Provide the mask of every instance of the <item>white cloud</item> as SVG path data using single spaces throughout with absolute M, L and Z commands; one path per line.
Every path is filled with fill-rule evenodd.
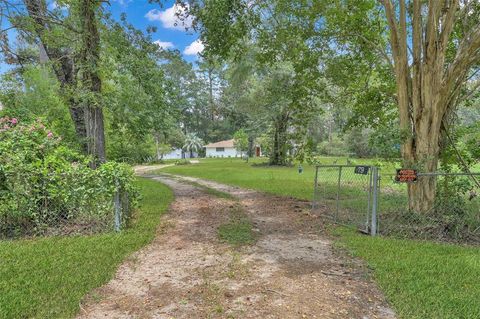
M 193 17 L 188 15 L 187 11 L 188 7 L 186 9 L 180 5 L 174 4 L 173 6 L 163 11 L 155 9 L 150 10 L 145 16 L 149 21 L 160 21 L 164 28 L 180 30 L 184 31 L 192 26 Z
M 169 49 L 174 47 L 174 44 L 171 42 L 164 42 L 159 40 L 155 40 L 157 41 L 152 42 L 158 45 L 161 49 Z
M 196 55 L 204 50 L 204 45 L 201 40 L 197 40 L 188 45 L 183 52 L 186 55 Z
M 118 2 L 120 6 L 126 7 L 126 5 L 127 7 L 129 3 L 133 1 L 134 0 L 113 0 L 114 2 Z

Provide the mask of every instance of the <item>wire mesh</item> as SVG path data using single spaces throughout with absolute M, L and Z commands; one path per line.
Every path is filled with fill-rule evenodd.
M 417 181 L 412 184 L 395 182 L 395 174 L 382 173 L 377 176 L 378 168 L 370 166 L 329 165 L 317 167 L 315 178 L 315 188 L 313 202 L 313 209 L 334 223 L 355 227 L 363 232 L 403 238 L 469 243 L 480 243 L 480 188 L 477 181 L 480 180 L 480 173 L 469 174 L 461 173 L 418 173 Z M 429 185 L 428 193 L 419 185 Z M 425 195 L 419 196 L 420 190 Z M 363 167 L 363 172 L 357 169 Z
M 364 232 L 370 232 L 371 216 L 373 202 L 373 170 L 371 166 L 336 165 L 322 166 L 316 166 L 316 176 L 313 206 L 314 210 L 335 223 L 355 227 Z
M 0 240 L 11 239 L 26 237 L 89 234 L 118 230 L 125 227 L 131 214 L 129 200 L 129 194 L 121 187 L 111 190 L 99 192 L 80 190 L 70 185 L 76 184 L 66 182 L 61 192 L 52 192 L 47 181 L 36 190 L 35 196 L 29 196 L 27 190 L 31 192 L 31 188 L 26 188 L 23 194 L 14 198 L 6 198 L 10 194 L 6 192 L 2 198 L 10 205 L 2 205 L 0 211 Z M 17 189 L 16 194 L 21 194 Z
M 417 183 L 423 184 L 428 183 L 432 185 L 431 193 L 433 194 L 431 203 L 425 199 L 415 195 L 415 189 L 410 186 L 410 197 L 408 183 L 396 183 L 393 175 L 383 174 L 379 196 L 379 230 L 380 234 L 404 238 L 410 238 L 443 241 L 450 241 L 470 243 L 480 243 L 480 189 L 470 174 L 456 173 L 444 173 L 438 172 L 425 174 L 419 173 Z M 477 173 L 472 176 L 480 177 Z

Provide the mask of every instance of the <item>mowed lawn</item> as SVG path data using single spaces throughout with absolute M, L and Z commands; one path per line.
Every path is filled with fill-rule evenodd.
M 315 172 L 313 167 L 308 165 L 303 165 L 303 171 L 300 175 L 298 171 L 298 166 L 287 167 L 289 168 L 262 165 L 266 159 L 259 159 L 251 160 L 248 164 L 244 160 L 233 158 L 227 158 L 225 159 L 201 159 L 199 164 L 179 165 L 167 167 L 161 170 L 165 172 L 202 178 L 242 187 L 260 190 L 268 193 L 286 196 L 291 196 L 302 199 L 311 200 L 313 195 L 314 175 Z M 325 164 L 332 164 L 335 160 L 339 164 L 346 164 L 346 158 L 324 158 Z
M 441 318 L 480 318 L 480 248 L 409 240 L 400 240 L 389 238 L 372 238 L 344 228 L 338 228 L 333 232 L 337 237 L 337 242 L 353 254 L 364 259 L 371 269 L 374 277 L 384 292 L 400 318 L 436 319 Z M 204 159 L 197 164 L 166 167 L 160 171 L 198 177 L 284 196 L 290 196 L 307 200 L 312 198 L 314 171 L 312 167 L 304 166 L 304 172 L 299 174 L 296 166 L 287 168 L 252 165 L 238 159 Z M 322 162 L 330 164 L 337 160 L 337 164 L 345 164 L 345 159 L 332 159 L 326 158 Z M 355 162 L 359 164 L 369 164 L 368 160 Z
M 94 288 L 101 286 L 112 278 L 119 264 L 133 252 L 150 242 L 153 238 L 161 216 L 166 210 L 173 198 L 173 194 L 169 188 L 157 182 L 145 179 L 138 179 L 138 184 L 142 193 L 141 207 L 137 212 L 133 227 L 118 234 L 113 233 L 89 236 L 47 238 L 28 240 L 4 241 L 0 243 L 0 318 L 71 318 L 79 311 L 79 305 L 83 297 Z

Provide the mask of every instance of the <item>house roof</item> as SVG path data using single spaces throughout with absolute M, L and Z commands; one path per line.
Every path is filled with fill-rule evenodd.
M 215 143 L 211 143 L 207 145 L 203 146 L 206 148 L 215 148 L 220 147 L 229 148 L 233 148 L 234 146 L 234 140 L 232 139 L 228 140 L 226 140 L 217 142 Z

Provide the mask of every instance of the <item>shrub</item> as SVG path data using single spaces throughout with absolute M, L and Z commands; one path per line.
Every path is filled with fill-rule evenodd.
M 39 121 L 29 124 L 20 123 L 16 118 L 0 118 L 0 237 L 13 237 L 21 235 L 55 234 L 64 233 L 93 232 L 112 227 L 114 218 L 113 199 L 117 191 L 128 193 L 131 204 L 135 205 L 137 193 L 133 186 L 133 173 L 129 165 L 107 162 L 96 170 L 89 169 L 89 158 L 63 146 L 60 138 L 50 131 Z M 124 224 L 129 215 L 125 214 Z

